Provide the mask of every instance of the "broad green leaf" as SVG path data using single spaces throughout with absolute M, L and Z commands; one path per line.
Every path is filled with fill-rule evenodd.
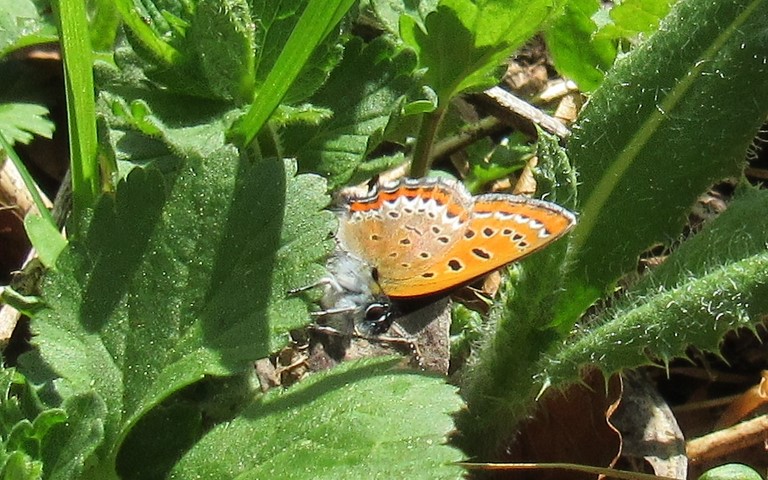
M 595 319 L 593 328 L 585 329 L 553 357 L 543 360 L 544 367 L 538 381 L 542 385 L 560 385 L 564 382 L 578 381 L 581 368 L 588 364 L 599 366 L 607 375 L 625 369 L 686 356 L 689 345 L 717 354 L 724 334 L 739 327 L 755 329 L 768 311 L 768 253 L 765 246 L 768 241 L 768 218 L 764 213 L 768 207 L 768 192 L 754 190 L 737 197 L 723 214 L 704 227 L 702 231 L 671 254 L 660 268 L 629 291 L 627 298 Z
M 48 112 L 47 108 L 36 104 L 20 103 L 6 103 L 0 105 L 0 132 L 10 144 L 19 143 L 27 144 L 32 140 L 35 135 L 51 139 L 54 129 L 54 124 L 47 118 Z
M 450 463 L 461 460 L 461 452 L 443 444 L 453 427 L 451 416 L 462 404 L 454 389 L 439 378 L 395 368 L 397 361 L 377 359 L 368 361 L 350 362 L 325 373 L 315 375 L 284 391 L 273 391 L 249 407 L 238 418 L 215 428 L 179 462 L 170 478 L 244 479 L 273 478 L 295 479 L 374 478 L 462 478 L 462 469 Z
M 137 165 L 151 165 L 165 172 L 174 172 L 178 168 L 179 158 L 209 158 L 225 145 L 224 133 L 233 120 L 240 112 L 230 104 L 215 100 L 206 100 L 159 88 L 148 82 L 139 69 L 127 66 L 132 62 L 141 62 L 128 45 L 121 45 L 116 55 L 124 59 L 123 70 L 102 62 L 95 64 L 96 83 L 102 86 L 97 103 L 98 114 L 107 124 L 102 152 L 115 160 L 120 170 L 120 178 Z
M 566 4 L 563 14 L 556 19 L 544 32 L 548 50 L 559 73 L 575 81 L 583 91 L 593 91 L 601 82 L 604 74 L 610 67 L 616 55 L 616 47 L 613 40 L 603 37 L 595 36 L 597 26 L 591 18 L 600 6 L 600 2 L 596 0 L 572 0 Z
M 0 58 L 4 58 L 11 52 L 21 48 L 38 44 L 54 42 L 57 40 L 56 30 L 51 17 L 50 8 L 47 2 L 27 0 L 0 0 Z
M 95 52 L 106 52 L 110 57 L 112 54 L 112 50 L 114 46 L 117 33 L 121 26 L 120 17 L 115 1 L 111 0 L 93 0 L 90 4 L 91 9 L 89 17 L 90 42 L 92 47 Z
M 293 104 L 306 100 L 324 83 L 329 73 L 341 59 L 343 51 L 343 40 L 340 36 L 342 29 L 337 26 L 339 20 L 338 13 L 329 19 L 327 36 L 315 45 L 308 43 L 308 37 L 296 50 L 286 51 L 287 43 L 298 24 L 300 15 L 308 5 L 308 0 L 293 0 L 289 2 L 276 2 L 261 0 L 253 3 L 254 14 L 259 20 L 261 28 L 257 33 L 257 46 L 258 52 L 256 81 L 258 88 L 262 88 L 282 55 L 286 55 L 294 61 L 301 57 L 309 50 L 309 56 L 301 68 L 299 74 L 292 83 L 285 76 L 281 81 L 288 87 L 282 102 Z M 331 2 L 325 2 L 326 11 L 332 7 Z
M 67 241 L 57 229 L 46 220 L 40 216 L 35 214 L 30 214 L 25 217 L 24 222 L 25 228 L 32 244 L 44 265 L 48 268 L 55 268 L 55 262 L 61 252 L 67 245 Z
M 768 37 L 762 33 L 768 20 L 768 0 L 718 0 L 703 3 L 695 0 L 682 0 L 675 7 L 656 34 L 634 51 L 620 59 L 585 108 L 569 145 L 571 158 L 579 173 L 580 219 L 573 233 L 570 254 L 572 266 L 556 322 L 563 332 L 568 331 L 581 313 L 601 295 L 609 290 L 620 275 L 634 268 L 639 253 L 656 242 L 667 241 L 679 234 L 687 212 L 697 196 L 719 178 L 740 175 L 745 151 L 758 127 L 768 115 Z
M 372 136 L 382 133 L 392 115 L 400 105 L 399 100 L 411 85 L 410 75 L 414 68 L 413 56 L 406 51 L 398 52 L 387 38 L 380 38 L 365 46 L 358 40 L 351 41 L 347 46 L 343 60 L 325 84 L 311 100 L 314 105 L 334 111 L 333 117 L 317 126 L 297 125 L 289 126 L 282 136 L 286 155 L 298 158 L 300 170 L 316 172 L 328 178 L 332 188 L 345 184 L 365 158 L 366 153 L 371 149 Z
M 49 273 L 43 285 L 43 298 L 49 307 L 37 315 L 32 323 L 39 355 L 22 357 L 25 372 L 42 372 L 42 363 L 49 365 L 60 378 L 55 385 L 63 397 L 94 389 L 106 403 L 105 439 L 98 469 L 111 472 L 121 444 L 139 418 L 176 391 L 207 376 L 231 374 L 247 370 L 253 359 L 265 357 L 285 342 L 287 331 L 306 323 L 309 319 L 304 302 L 285 293 L 316 280 L 321 270 L 317 262 L 329 251 L 330 213 L 319 212 L 327 202 L 324 183 L 317 176 L 294 176 L 296 167 L 269 160 L 255 164 L 237 154 L 233 147 L 222 146 L 208 158 L 191 157 L 177 164 L 177 170 L 163 175 L 153 168 L 135 169 L 118 186 L 114 197 L 103 196 L 82 236 L 72 240 L 59 258 L 58 271 Z
M 403 15 L 400 21 L 400 32 L 404 41 L 418 53 L 419 66 L 427 69 L 424 80 L 437 94 L 442 106 L 459 93 L 484 89 L 495 84 L 498 79 L 498 68 L 512 51 L 532 36 L 541 26 L 564 2 L 547 0 L 516 1 L 504 0 L 441 0 L 436 10 L 426 17 L 424 30 L 413 17 Z

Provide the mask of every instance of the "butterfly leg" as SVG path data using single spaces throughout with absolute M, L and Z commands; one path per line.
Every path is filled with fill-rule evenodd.
M 413 335 L 408 332 L 397 323 L 395 321 L 390 327 L 390 331 L 395 334 L 395 336 L 385 335 L 379 337 L 379 341 L 392 342 L 402 345 L 404 345 L 408 347 L 412 353 L 412 361 L 420 367 L 422 367 L 421 362 L 423 358 L 418 344 L 418 339 Z
M 335 328 L 328 326 L 314 323 L 307 326 L 308 329 L 312 331 L 324 334 L 345 337 L 349 336 L 349 335 Z M 322 312 L 311 312 L 313 315 L 317 313 L 324 313 Z
M 421 368 L 421 361 L 422 357 L 420 349 L 417 343 L 417 339 L 396 323 L 392 323 L 389 329 L 390 334 L 367 334 L 356 329 L 351 335 L 352 337 L 364 340 L 370 343 L 377 344 L 391 345 L 401 351 L 407 350 L 411 359 L 411 365 Z

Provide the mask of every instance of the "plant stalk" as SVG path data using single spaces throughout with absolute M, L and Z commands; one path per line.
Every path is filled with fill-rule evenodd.
M 410 175 L 412 178 L 416 178 L 425 176 L 431 165 L 432 160 L 431 156 L 435 139 L 447 107 L 440 106 L 433 111 L 424 115 L 414 149 Z

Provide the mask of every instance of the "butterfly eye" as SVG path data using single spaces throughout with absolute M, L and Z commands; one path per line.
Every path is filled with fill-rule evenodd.
M 364 320 L 366 324 L 366 328 L 371 334 L 376 335 L 386 332 L 389 328 L 392 322 L 392 312 L 390 304 L 379 302 L 374 302 L 367 306 L 365 313 Z

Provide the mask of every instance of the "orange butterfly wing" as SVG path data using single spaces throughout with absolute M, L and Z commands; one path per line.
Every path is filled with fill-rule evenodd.
M 438 260 L 421 271 L 410 269 L 411 276 L 406 278 L 392 278 L 380 273 L 379 283 L 383 291 L 390 297 L 414 297 L 433 294 L 459 286 L 512 262 L 527 256 L 561 237 L 575 225 L 574 214 L 552 203 L 518 196 L 499 194 L 487 194 L 475 197 L 467 227 L 446 252 L 442 253 Z
M 415 297 L 434 294 L 459 286 L 534 252 L 564 235 L 576 223 L 573 214 L 552 203 L 513 195 L 489 194 L 472 197 L 460 182 L 432 179 L 404 179 L 393 184 L 378 185 L 366 196 L 348 199 L 341 217 L 338 237 L 341 247 L 363 260 L 374 270 L 379 284 L 384 293 L 393 298 Z
M 391 185 L 379 185 L 369 196 L 349 199 L 341 219 L 338 237 L 343 248 L 362 259 L 375 270 L 379 278 L 389 284 L 413 277 L 415 272 L 425 271 L 442 258 L 452 249 L 457 239 L 461 237 L 469 224 L 473 199 L 465 189 L 458 190 L 453 184 L 430 179 L 414 180 L 406 179 Z

